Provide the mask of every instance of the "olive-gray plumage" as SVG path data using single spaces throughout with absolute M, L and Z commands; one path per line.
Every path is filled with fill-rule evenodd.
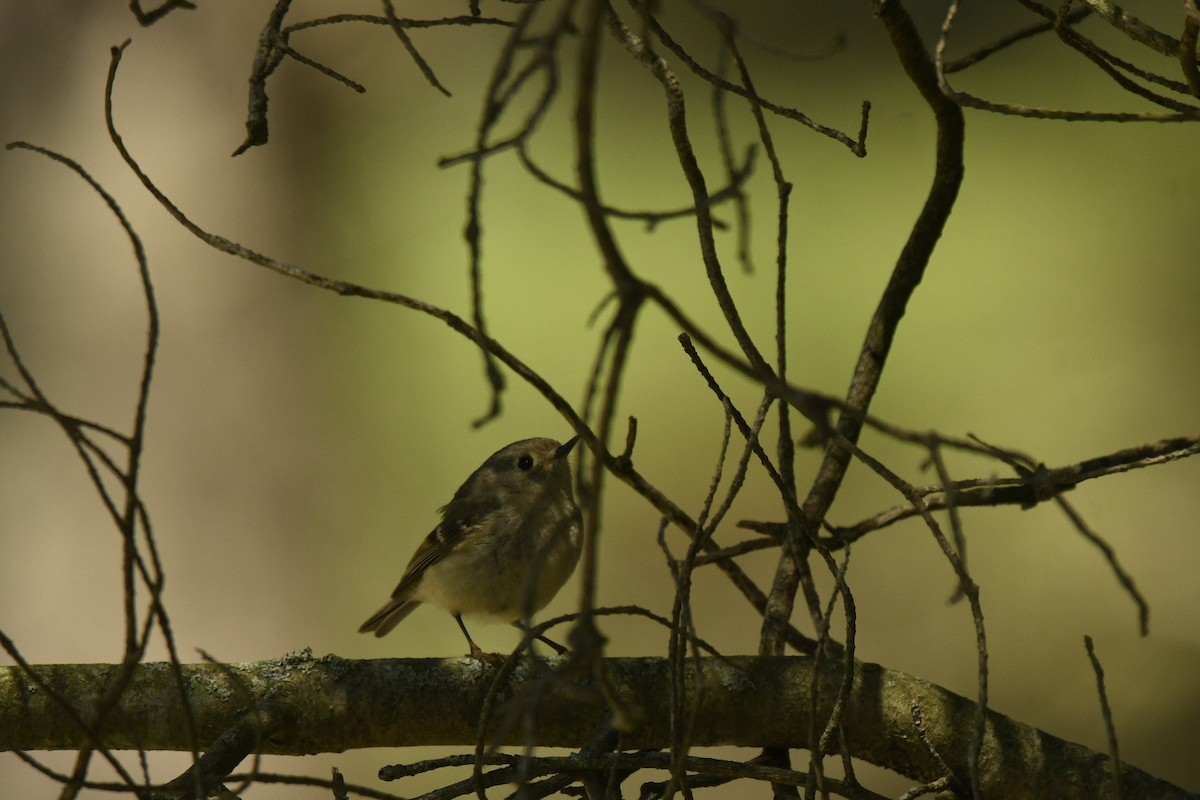
M 383 637 L 424 601 L 451 611 L 466 636 L 474 656 L 481 654 L 462 622 L 462 615 L 487 617 L 498 621 L 515 622 L 545 607 L 571 575 L 581 554 L 583 521 L 573 496 L 568 455 L 578 438 L 562 444 L 549 438 L 533 438 L 512 443 L 493 454 L 469 476 L 442 511 L 442 520 L 417 548 L 390 600 L 358 629 Z

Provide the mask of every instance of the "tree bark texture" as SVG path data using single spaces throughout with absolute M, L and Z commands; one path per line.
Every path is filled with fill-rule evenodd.
M 352 661 L 333 656 L 317 658 L 305 653 L 252 664 L 183 664 L 182 671 L 202 752 L 250 715 L 263 720 L 263 731 L 253 748 L 263 753 L 306 754 L 361 748 L 421 745 L 474 745 L 479 735 L 481 714 L 499 669 L 471 659 L 397 659 Z M 841 723 L 851 754 L 917 780 L 933 780 L 943 772 L 927 749 L 930 745 L 959 780 L 965 782 L 974 702 L 926 681 L 873 664 L 859 663 Z M 694 745 L 807 748 L 814 660 L 794 657 L 702 658 L 687 665 L 687 695 L 697 710 L 688 740 Z M 986 798 L 1093 798 L 1113 795 L 1110 758 L 990 711 L 980 765 L 980 785 Z M 497 688 L 487 730 L 490 743 L 521 744 L 532 729 L 533 744 L 579 748 L 587 744 L 613 717 L 591 678 L 574 678 L 566 658 L 536 664 L 522 663 Z M 75 718 L 89 719 L 92 706 L 118 672 L 118 665 L 35 665 L 41 685 L 17 667 L 0 668 L 0 750 L 76 749 L 86 741 Z M 109 749 L 191 750 L 179 691 L 168 663 L 140 664 L 114 715 L 94 735 Z M 624 748 L 669 748 L 670 663 L 661 658 L 616 658 L 605 661 L 606 676 L 633 727 L 623 738 Z M 1121 797 L 1197 797 L 1130 766 L 1121 765 Z M 817 680 L 819 731 L 825 724 L 840 678 L 840 663 L 831 663 Z M 515 712 L 535 714 L 535 725 L 510 725 Z M 912 716 L 916 704 L 927 729 L 923 743 Z M 63 708 L 64 701 L 76 711 L 76 718 Z

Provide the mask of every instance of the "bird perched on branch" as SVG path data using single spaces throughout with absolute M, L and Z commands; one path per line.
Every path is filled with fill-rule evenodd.
M 417 548 L 389 602 L 360 626 L 359 632 L 373 632 L 378 638 L 388 633 L 422 603 L 431 603 L 450 611 L 467 639 L 472 657 L 485 661 L 486 657 L 468 633 L 462 616 L 477 616 L 517 624 L 545 606 L 557 593 L 575 569 L 582 549 L 582 517 L 573 495 L 568 457 L 579 437 L 561 443 L 545 437 L 517 441 L 497 451 L 467 478 L 448 504 L 441 509 L 442 520 Z

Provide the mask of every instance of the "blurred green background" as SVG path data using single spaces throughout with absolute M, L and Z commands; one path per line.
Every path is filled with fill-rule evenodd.
M 425 608 L 384 641 L 354 631 L 391 591 L 409 555 L 461 480 L 490 452 L 519 437 L 570 435 L 567 427 L 532 390 L 512 379 L 500 420 L 472 430 L 489 401 L 476 351 L 438 321 L 396 307 L 323 293 L 208 249 L 167 217 L 123 166 L 104 133 L 102 95 L 111 46 L 133 36 L 116 85 L 116 122 L 144 169 L 201 226 L 291 264 L 469 313 L 464 227 L 468 170 L 435 164 L 472 146 L 482 87 L 503 36 L 498 29 L 414 31 L 413 39 L 454 97 L 432 91 L 385 27 L 350 25 L 295 34 L 292 45 L 369 87 L 361 96 L 294 62 L 282 65 L 271 85 L 271 144 L 231 160 L 243 134 L 247 74 L 271 2 L 208 4 L 139 31 L 124 3 L 59 3 L 0 2 L 0 138 L 28 140 L 75 157 L 116 196 L 146 244 L 164 325 L 141 485 L 167 572 L 167 603 L 183 657 L 246 662 L 308 647 L 353 658 L 463 654 L 462 638 L 447 614 Z M 1024 449 L 1053 467 L 1200 428 L 1196 126 L 1035 122 L 967 111 L 967 176 L 957 210 L 898 335 L 873 412 L 897 424 Z M 1092 634 L 1105 668 L 1124 760 L 1199 791 L 1200 629 L 1196 623 L 1200 463 L 1182 462 L 1082 485 L 1069 498 L 1116 550 L 1152 606 L 1150 637 L 1138 636 L 1135 609 L 1097 553 L 1054 509 L 966 511 L 970 567 L 983 589 L 995 709 L 1098 750 L 1107 746 L 1082 636 Z M 744 10 L 745 49 L 760 93 L 846 131 L 856 131 L 861 100 L 874 104 L 866 160 L 795 124 L 770 118 L 792 193 L 790 375 L 799 384 L 842 395 L 870 315 L 931 180 L 933 125 L 866 4 L 777 3 Z M 25 152 L 0 153 L 0 308 L 40 385 L 64 410 L 127 430 L 135 397 L 146 318 L 129 245 L 103 204 L 65 169 Z M 122 654 L 120 541 L 64 436 L 42 417 L 0 414 L 0 626 L 32 663 L 114 661 Z M 572 400 L 580 399 L 601 327 L 586 322 L 607 288 L 581 212 L 502 155 L 489 163 L 483 208 L 485 296 L 492 334 Z M 925 529 L 908 522 L 857 545 L 848 579 L 858 598 L 859 655 L 974 695 L 975 649 L 968 609 L 947 604 L 954 578 Z M 722 412 L 679 350 L 673 325 L 652 309 L 642 316 L 619 413 L 639 418 L 638 469 L 686 509 L 698 511 L 719 451 Z M 608 40 L 599 119 L 600 187 L 606 203 L 633 208 L 679 207 L 690 201 L 666 132 L 659 86 Z M 1149 110 L 1051 39 L 1025 44 L 953 79 L 959 88 L 999 100 L 1082 109 Z M 671 595 L 652 508 L 610 480 L 602 534 L 599 602 L 670 611 Z M 722 330 L 688 221 L 647 232 L 638 222 L 614 225 L 637 274 L 666 288 L 709 332 Z M 739 270 L 733 234 L 720 238 L 731 288 L 763 348 L 772 337 L 775 227 L 772 186 L 762 157 L 751 188 L 754 274 Z M 701 572 L 694 596 L 699 633 L 730 654 L 754 652 L 759 632 L 748 607 L 718 575 Z M 424 750 L 267 760 L 267 769 L 327 776 L 330 763 L 368 785 L 380 763 L 427 757 Z M 538 162 L 565 181 L 572 177 L 570 68 L 562 98 L 531 148 Z M 855 466 L 830 520 L 846 525 L 900 501 L 878 478 Z M 708 91 L 687 77 L 691 130 L 713 186 L 720 182 Z M 643 621 L 605 622 L 614 655 L 664 654 L 667 635 Z M 999 5 L 963 17 L 959 53 L 1027 19 Z M 1 756 L 0 785 L 11 796 L 50 797 L 55 786 L 10 755 Z M 753 474 L 729 519 L 779 519 L 781 511 L 763 475 Z M 862 444 L 911 481 L 926 483 L 921 454 L 868 434 Z M 683 43 L 711 64 L 714 39 L 682 5 L 669 14 Z M 463 12 L 456 4 L 399 3 L 399 14 L 427 18 Z M 716 371 L 749 416 L 758 393 L 720 369 Z M 738 150 L 755 140 L 750 116 L 731 100 Z M 1172 32 L 1178 23 L 1161 3 L 1128 7 Z M 511 629 L 475 627 L 485 649 L 510 649 Z M 927 36 L 935 34 L 941 4 L 910 3 Z M 331 3 L 294 3 L 293 20 L 353 9 Z M 775 554 L 756 554 L 746 566 L 764 584 L 773 573 Z M 847 48 L 825 59 L 797 61 L 783 53 L 819 52 L 842 35 Z M 958 477 L 993 474 L 995 465 L 952 459 Z M 183 755 L 155 754 L 156 778 L 183 768 Z M 577 595 L 574 580 L 544 614 L 570 611 Z M 899 794 L 908 781 L 877 777 L 871 788 Z M 1086 31 L 1116 48 L 1121 41 L 1095 22 Z M 812 475 L 818 455 L 801 455 L 800 483 Z M 46 758 L 69 770 L 70 753 Z M 430 783 L 389 787 L 407 795 Z M 264 786 L 249 797 L 284 796 Z

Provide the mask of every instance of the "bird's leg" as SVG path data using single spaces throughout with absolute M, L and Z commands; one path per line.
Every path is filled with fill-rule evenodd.
M 474 642 L 465 625 L 460 614 L 455 613 L 453 616 L 468 642 L 470 647 L 470 656 L 478 661 L 493 664 L 497 662 L 498 658 L 496 655 L 486 653 Z

